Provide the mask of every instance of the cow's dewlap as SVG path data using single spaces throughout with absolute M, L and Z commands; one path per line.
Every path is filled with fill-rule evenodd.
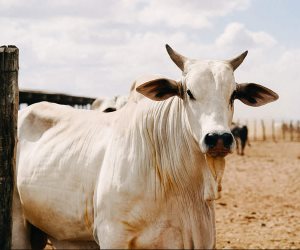
M 204 177 L 205 179 L 205 183 L 204 196 L 205 200 L 215 200 L 221 198 L 222 184 L 222 178 L 224 173 L 225 165 L 225 161 L 224 157 L 212 157 L 207 154 L 205 155 L 207 166 L 208 164 L 208 172 L 207 170 Z

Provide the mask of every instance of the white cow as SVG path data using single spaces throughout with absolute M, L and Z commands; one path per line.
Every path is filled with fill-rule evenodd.
M 46 235 L 54 240 L 65 242 L 72 241 L 79 246 L 94 240 L 103 248 L 214 248 L 216 240 L 215 227 L 214 200 L 220 196 L 222 175 L 224 170 L 224 157 L 234 149 L 234 140 L 230 132 L 230 127 L 232 120 L 234 99 L 238 99 L 251 106 L 259 106 L 275 100 L 279 97 L 273 91 L 256 84 L 236 84 L 233 72 L 242 62 L 247 52 L 231 60 L 221 61 L 208 61 L 192 60 L 180 55 L 167 45 L 167 50 L 171 58 L 183 72 L 181 82 L 165 78 L 158 78 L 135 84 L 128 102 L 122 109 L 111 113 L 97 113 L 44 102 L 33 105 L 21 111 L 19 119 L 19 145 L 17 171 L 17 189 L 14 206 L 13 248 L 30 248 L 30 238 L 34 245 L 36 237 L 45 240 Z M 34 233 L 29 237 L 30 225 L 34 225 Z M 23 225 L 23 217 L 28 224 Z
M 126 104 L 128 100 L 128 96 L 125 96 L 121 95 L 119 96 L 115 96 L 112 98 L 97 98 L 92 104 L 91 109 L 95 110 L 99 110 L 102 112 L 113 112 L 120 109 L 121 108 Z

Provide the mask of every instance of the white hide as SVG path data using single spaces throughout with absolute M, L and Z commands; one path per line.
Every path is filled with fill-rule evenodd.
M 122 108 L 124 106 L 125 106 L 128 101 L 128 98 L 130 97 L 126 96 L 117 96 L 116 101 L 116 110 L 118 110 Z
M 102 112 L 106 112 L 107 109 L 113 109 L 118 110 L 122 108 L 127 102 L 128 100 L 128 96 L 116 96 L 112 98 L 97 98 L 92 104 L 91 109 L 94 110 L 98 110 Z

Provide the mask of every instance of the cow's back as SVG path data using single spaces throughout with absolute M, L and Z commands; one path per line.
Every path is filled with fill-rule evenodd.
M 76 110 L 70 107 L 43 102 L 28 107 L 20 112 L 18 128 L 19 136 L 17 166 L 17 186 L 26 219 L 31 223 L 55 238 L 65 240 L 77 239 L 92 240 L 93 214 L 93 198 L 94 188 L 104 153 L 105 134 L 108 134 L 107 124 L 101 122 L 93 111 Z

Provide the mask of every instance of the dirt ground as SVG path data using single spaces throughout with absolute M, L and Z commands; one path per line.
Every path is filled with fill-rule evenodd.
M 217 248 L 237 248 L 241 249 L 258 248 L 286 248 L 293 249 L 300 248 L 300 142 L 252 142 L 250 147 L 246 147 L 245 156 L 239 156 L 235 154 L 226 157 L 226 167 L 223 179 L 223 185 L 222 198 L 216 202 L 216 219 L 217 241 Z

